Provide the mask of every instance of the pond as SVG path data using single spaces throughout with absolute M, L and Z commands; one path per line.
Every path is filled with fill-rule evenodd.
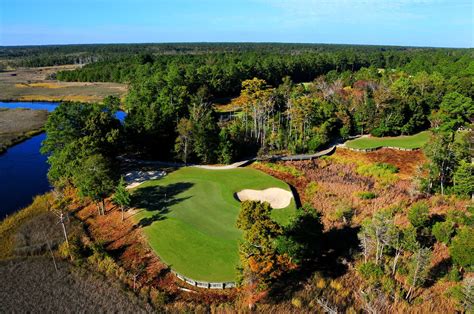
M 47 163 L 47 157 L 39 153 L 41 142 L 46 138 L 44 133 L 33 137 L 10 148 L 5 153 L 0 155 L 0 220 L 20 209 L 25 207 L 30 204 L 35 195 L 44 193 L 51 189 L 47 177 L 47 173 L 49 166 Z M 0 102 L 0 108 L 24 108 L 53 111 L 58 105 L 58 103 L 46 102 Z M 123 121 L 126 114 L 120 111 L 116 115 L 119 120 Z

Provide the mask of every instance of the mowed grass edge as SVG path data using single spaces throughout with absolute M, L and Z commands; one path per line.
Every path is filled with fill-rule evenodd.
M 235 226 L 241 203 L 235 199 L 234 194 L 243 189 L 264 189 L 272 187 L 277 187 L 290 191 L 289 186 L 284 182 L 257 170 L 249 168 L 240 168 L 228 170 L 211 170 L 188 167 L 171 172 L 161 179 L 146 182 L 133 191 L 135 201 L 143 210 L 134 217 L 139 222 L 145 223 L 143 229 L 146 237 L 151 247 L 160 258 L 174 270 L 186 276 L 196 280 L 214 282 L 235 281 L 237 273 L 235 268 L 239 265 L 238 244 L 242 234 Z M 276 221 L 282 224 L 287 224 L 296 210 L 295 200 L 289 206 L 283 209 L 273 209 L 273 216 Z
M 412 149 L 421 148 L 429 139 L 430 135 L 430 131 L 422 131 L 422 132 L 409 136 L 387 137 L 365 137 L 352 140 L 346 142 L 345 145 L 350 148 L 359 149 L 371 149 L 383 147 L 395 147 L 408 149 Z

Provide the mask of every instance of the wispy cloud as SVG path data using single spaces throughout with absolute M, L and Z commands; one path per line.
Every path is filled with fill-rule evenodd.
M 384 18 L 386 21 L 400 19 L 418 19 L 426 17 L 423 13 L 423 9 L 441 5 L 451 6 L 456 5 L 472 6 L 472 0 L 256 0 L 280 9 L 292 17 L 300 20 L 319 19 L 334 17 L 341 21 L 355 21 L 368 18 Z

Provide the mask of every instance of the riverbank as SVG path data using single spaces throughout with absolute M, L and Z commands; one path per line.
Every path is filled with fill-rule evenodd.
M 47 110 L 36 110 L 21 108 L 14 109 L 0 108 L 0 154 L 4 153 L 8 148 L 43 132 L 43 127 L 47 120 L 48 114 Z

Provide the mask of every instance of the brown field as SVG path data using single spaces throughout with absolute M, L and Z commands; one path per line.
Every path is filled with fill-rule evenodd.
M 2 312 L 19 313 L 56 313 L 60 312 L 67 313 L 89 312 L 94 313 L 100 312 L 143 313 L 148 312 L 139 303 L 134 296 L 124 293 L 119 285 L 94 275 L 73 267 L 66 262 L 58 261 L 58 271 L 55 270 L 52 258 L 44 257 L 31 257 L 0 261 L 0 276 L 2 280 L 0 287 L 0 296 Z
M 127 87 L 125 84 L 111 83 L 63 82 L 49 79 L 51 75 L 61 70 L 72 70 L 78 67 L 77 65 L 67 65 L 65 66 L 60 66 L 36 68 L 20 68 L 13 71 L 4 72 L 0 72 L 0 100 L 17 101 L 71 101 L 98 102 L 107 96 L 114 95 L 112 96 L 122 97 L 127 93 Z
M 395 212 L 395 222 L 400 225 L 408 224 L 407 214 L 410 206 L 416 201 L 425 199 L 430 205 L 430 215 L 445 215 L 451 209 L 465 211 L 469 201 L 459 200 L 451 196 L 431 196 L 417 193 L 413 185 L 417 167 L 427 161 L 421 151 L 412 152 L 383 149 L 368 153 L 353 152 L 345 149 L 337 149 L 336 153 L 330 157 L 308 161 L 284 162 L 282 167 L 270 167 L 264 163 L 254 164 L 253 166 L 293 185 L 297 191 L 302 203 L 308 203 L 321 213 L 325 234 L 342 234 L 340 241 L 348 243 L 358 243 L 355 234 L 346 231 L 357 230 L 364 219 L 372 216 L 374 212 L 384 208 L 393 208 Z M 359 307 L 362 300 L 360 295 L 350 291 L 359 291 L 363 282 L 355 268 L 357 262 L 353 261 L 348 264 L 348 268 L 335 279 L 316 277 L 303 289 L 297 292 L 296 296 L 309 303 L 317 295 L 323 295 L 334 304 L 353 304 Z M 456 283 L 445 280 L 439 280 L 431 286 L 417 291 L 418 303 L 409 305 L 401 300 L 393 303 L 387 312 L 400 313 L 452 313 L 456 311 L 455 301 L 446 296 L 446 291 Z M 393 164 L 399 168 L 395 181 L 387 186 L 378 185 L 376 179 L 357 173 L 356 169 L 359 164 L 371 164 L 380 162 Z M 442 268 L 449 256 L 447 246 L 438 243 L 434 246 L 430 272 L 436 273 Z M 337 218 L 336 212 L 338 208 L 348 208 L 352 208 L 353 216 L 345 221 Z M 377 195 L 374 199 L 361 199 L 357 193 L 370 191 Z M 278 169 L 295 169 L 292 174 L 288 171 L 278 171 Z M 334 265 L 338 263 L 337 257 L 330 260 Z M 332 240 L 332 246 L 338 247 L 337 241 Z M 330 283 L 337 288 L 331 290 Z M 350 259 L 350 257 L 338 257 L 342 259 Z M 358 250 L 356 246 L 349 250 Z M 404 278 L 398 278 L 404 283 Z
M 0 108 L 0 153 L 1 153 L 11 146 L 42 131 L 42 129 L 47 119 L 48 115 L 47 111 L 43 110 L 17 109 L 10 109 Z

